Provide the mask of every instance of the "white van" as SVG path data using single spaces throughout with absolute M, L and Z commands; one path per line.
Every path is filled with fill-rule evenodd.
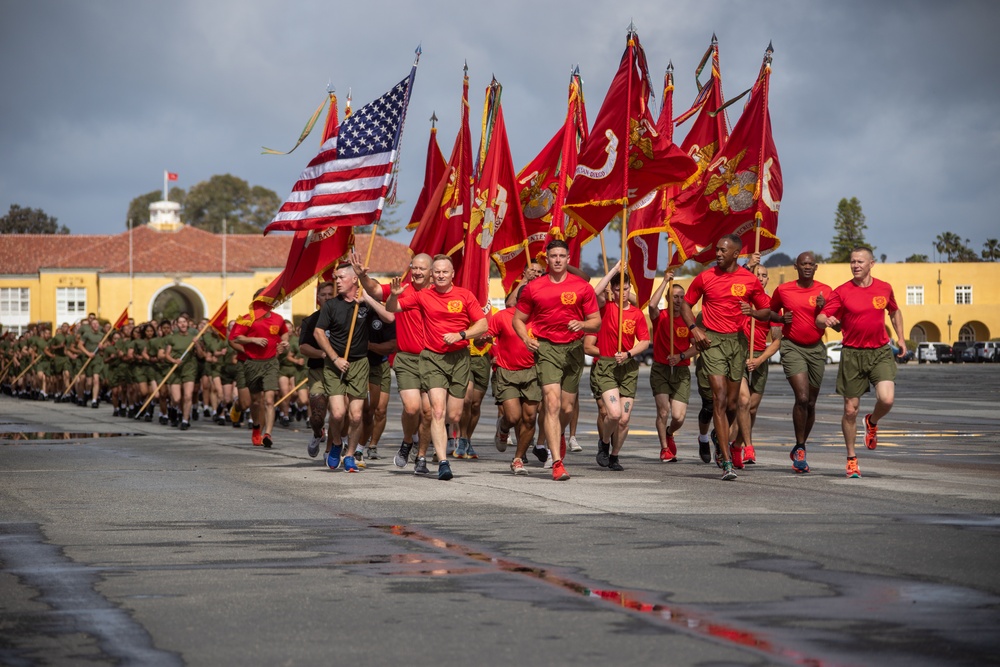
M 937 362 L 937 350 L 934 343 L 928 342 L 922 342 L 917 344 L 916 357 L 918 363 L 933 362 Z

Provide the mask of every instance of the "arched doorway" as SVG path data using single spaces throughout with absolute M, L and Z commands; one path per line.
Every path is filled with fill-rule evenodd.
M 941 333 L 938 327 L 931 322 L 926 321 L 922 321 L 915 324 L 911 329 L 909 335 L 909 339 L 917 343 L 924 342 L 941 342 Z
M 195 322 L 205 316 L 206 310 L 204 299 L 198 290 L 184 284 L 173 284 L 160 289 L 153 297 L 149 306 L 150 319 L 157 320 L 168 319 L 173 320 L 183 312 L 189 313 Z
M 990 339 L 990 332 L 988 327 L 983 323 L 979 321 L 970 321 L 965 324 L 959 329 L 958 340 L 963 342 L 986 341 Z

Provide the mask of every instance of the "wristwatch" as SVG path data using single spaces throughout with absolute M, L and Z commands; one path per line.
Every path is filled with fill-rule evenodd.
M 460 335 L 461 339 L 466 340 L 467 338 L 467 334 L 465 330 L 464 330 L 460 332 Z

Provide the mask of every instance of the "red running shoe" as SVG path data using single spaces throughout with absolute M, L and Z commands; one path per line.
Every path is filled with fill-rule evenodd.
M 870 450 L 876 449 L 877 445 L 877 434 L 878 428 L 876 424 L 872 424 L 870 420 L 872 414 L 867 414 L 864 419 L 865 430 L 865 434 L 864 438 L 866 447 Z
M 677 451 L 677 447 L 674 438 L 670 433 L 666 435 L 667 448 L 670 453 L 673 460 L 676 460 Z
M 563 481 L 571 479 L 564 467 L 562 460 L 553 462 L 552 471 L 553 481 Z
M 260 429 L 258 428 L 252 429 L 251 440 L 253 446 L 263 446 L 263 441 Z
M 744 469 L 743 452 L 743 447 L 732 444 L 730 446 L 730 451 L 733 467 L 740 470 Z
M 743 460 L 744 464 L 755 464 L 755 450 L 752 444 L 748 444 L 744 446 L 743 456 Z
M 661 448 L 659 455 L 659 460 L 662 462 L 676 462 L 676 457 L 671 453 L 669 449 Z

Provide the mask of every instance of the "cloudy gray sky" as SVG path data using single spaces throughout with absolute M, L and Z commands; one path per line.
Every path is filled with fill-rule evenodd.
M 724 91 L 732 97 L 751 84 L 769 40 L 775 48 L 770 101 L 773 129 L 784 175 L 784 192 L 778 231 L 788 255 L 810 248 L 828 254 L 836 205 L 840 198 L 858 196 L 868 219 L 868 240 L 895 262 L 913 253 L 931 254 L 933 238 L 944 230 L 956 232 L 978 251 L 985 239 L 1000 236 L 994 176 L 1000 171 L 1000 42 L 992 33 L 1000 24 L 1000 4 L 991 1 L 905 2 L 774 0 L 764 3 L 711 0 L 607 0 L 481 2 L 474 0 L 367 1 L 127 0 L 0 0 L 0 212 L 14 203 L 44 210 L 76 233 L 113 233 L 123 230 L 130 199 L 161 187 L 163 169 L 179 173 L 182 187 L 228 172 L 285 196 L 315 150 L 318 134 L 288 157 L 260 155 L 260 147 L 289 148 L 332 80 L 342 102 L 350 86 L 356 107 L 381 94 L 408 72 L 417 43 L 424 47 L 403 140 L 399 193 L 407 213 L 420 188 L 431 111 L 439 117 L 439 138 L 446 157 L 457 130 L 463 61 L 470 65 L 473 141 L 477 143 L 483 91 L 493 74 L 502 82 L 505 113 L 516 168 L 528 163 L 562 122 L 570 65 L 581 65 L 590 120 L 594 119 L 622 53 L 629 20 L 635 21 L 657 83 L 671 58 L 678 78 L 674 109 L 685 110 L 695 96 L 694 70 L 714 31 L 719 37 Z M 742 106 L 731 107 L 732 124 Z M 681 143 L 687 124 L 674 137 Z

